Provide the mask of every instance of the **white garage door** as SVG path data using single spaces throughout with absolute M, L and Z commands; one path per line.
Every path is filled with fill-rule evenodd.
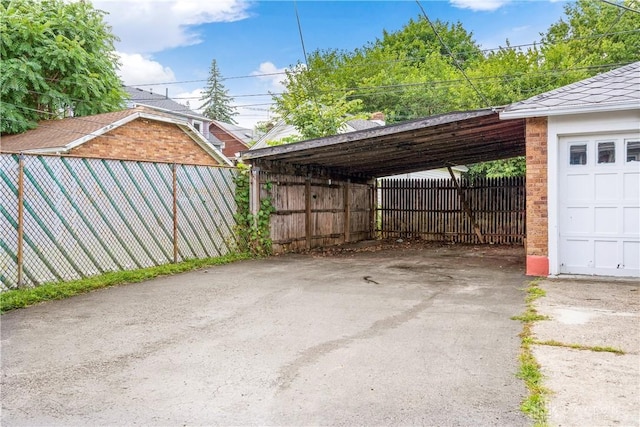
M 559 145 L 559 266 L 559 273 L 620 276 L 640 276 L 640 135 L 635 134 L 561 138 Z

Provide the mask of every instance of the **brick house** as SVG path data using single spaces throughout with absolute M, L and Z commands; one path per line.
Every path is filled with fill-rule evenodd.
M 231 159 L 235 158 L 238 153 L 248 150 L 254 133 L 249 129 L 244 128 L 232 124 L 221 122 L 216 120 L 212 120 L 209 126 L 210 141 L 211 139 L 216 146 L 220 146 L 224 155 Z
M 172 115 L 166 115 L 140 107 L 132 109 L 90 116 L 67 118 L 59 120 L 51 120 L 39 122 L 37 128 L 20 134 L 2 136 L 0 140 L 0 152 L 19 152 L 39 154 L 62 154 L 85 157 L 109 159 L 180 163 L 202 165 L 218 165 L 231 166 L 229 159 L 205 139 L 191 124 Z
M 526 242 L 527 274 L 539 276 L 563 274 L 577 274 L 640 277 L 640 61 L 508 106 L 500 115 L 500 119 L 526 119 L 526 156 L 527 238 Z

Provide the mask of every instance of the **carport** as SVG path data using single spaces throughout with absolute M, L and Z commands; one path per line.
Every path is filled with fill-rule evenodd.
M 370 239 L 375 236 L 377 178 L 403 173 L 510 158 L 525 154 L 525 119 L 500 120 L 498 109 L 481 109 L 472 111 L 447 113 L 392 125 L 245 152 L 241 159 L 252 166 L 252 209 L 256 212 L 262 198 L 270 197 L 275 209 L 271 222 L 272 239 L 275 251 L 298 250 Z M 473 215 L 469 207 L 465 206 L 467 213 Z

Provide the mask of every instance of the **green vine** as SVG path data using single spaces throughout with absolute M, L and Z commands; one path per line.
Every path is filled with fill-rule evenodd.
M 271 254 L 272 248 L 272 241 L 270 237 L 270 216 L 275 210 L 272 203 L 271 197 L 261 198 L 260 207 L 256 215 L 251 214 L 250 207 L 250 166 L 241 163 L 237 164 L 238 172 L 234 179 L 236 187 L 235 198 L 237 209 L 235 216 L 236 224 L 236 232 L 238 239 L 238 251 L 250 253 L 254 256 L 266 256 Z M 269 182 L 262 187 L 269 192 L 273 185 Z

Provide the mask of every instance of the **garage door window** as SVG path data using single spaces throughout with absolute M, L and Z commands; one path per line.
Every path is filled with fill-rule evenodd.
M 609 163 L 615 163 L 615 142 L 598 142 L 598 164 Z
M 627 162 L 636 162 L 640 161 L 640 141 L 628 141 L 626 142 L 627 148 Z
M 586 165 L 587 161 L 587 144 L 583 144 L 579 145 L 570 145 L 570 165 Z

